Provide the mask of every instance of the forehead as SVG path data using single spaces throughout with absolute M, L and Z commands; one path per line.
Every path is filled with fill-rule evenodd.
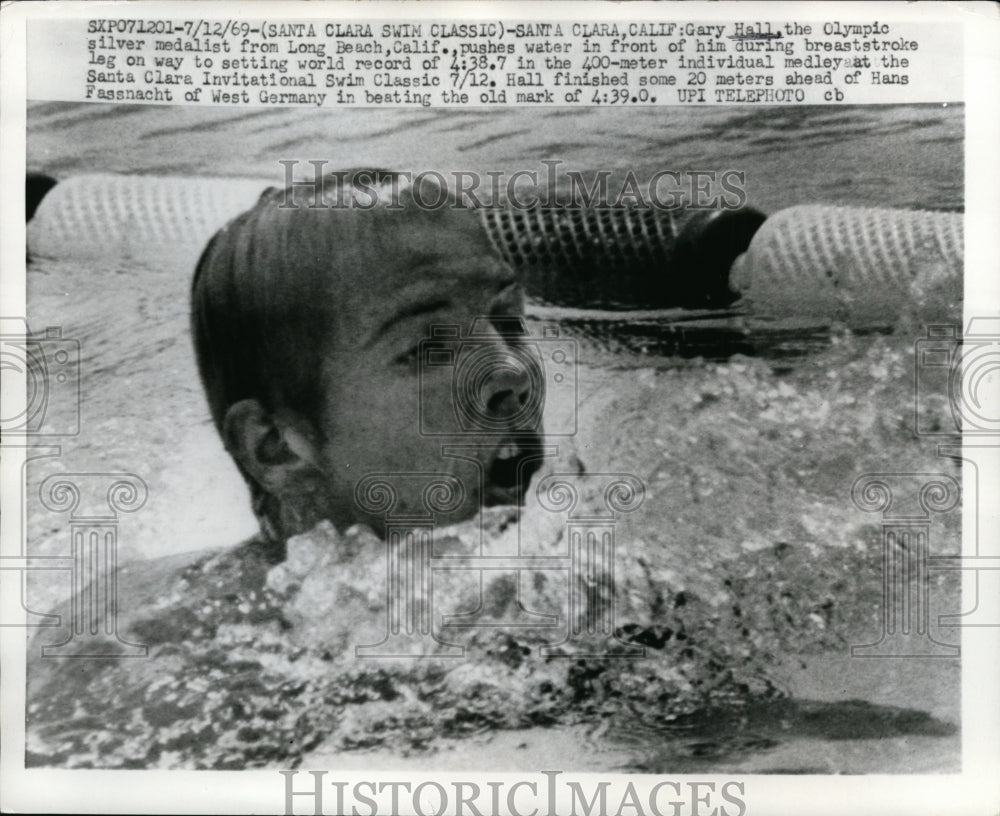
M 409 297 L 439 294 L 460 305 L 476 308 L 480 298 L 486 300 L 494 294 L 498 286 L 513 279 L 513 274 L 494 251 L 474 211 L 466 210 L 450 211 L 445 210 L 421 218 L 407 217 L 405 213 L 385 213 L 371 229 L 359 232 L 362 237 L 341 260 L 342 309 L 338 309 L 341 323 L 355 324 L 354 318 L 366 322 L 392 310 Z

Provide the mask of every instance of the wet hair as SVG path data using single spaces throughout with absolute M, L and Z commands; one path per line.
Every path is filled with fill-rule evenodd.
M 289 407 L 316 426 L 323 407 L 322 354 L 335 328 L 338 287 L 343 286 L 345 271 L 338 262 L 344 247 L 390 243 L 402 209 L 414 218 L 435 219 L 434 212 L 417 206 L 405 175 L 385 170 L 354 169 L 323 176 L 322 183 L 298 184 L 285 189 L 268 188 L 250 210 L 238 216 L 212 237 L 197 263 L 191 290 L 191 330 L 198 369 L 215 426 L 222 436 L 228 408 L 244 399 L 257 399 L 268 412 Z M 268 538 L 283 538 L 279 502 L 236 462 L 250 489 L 253 508 Z M 447 192 L 445 206 L 455 206 L 454 198 Z

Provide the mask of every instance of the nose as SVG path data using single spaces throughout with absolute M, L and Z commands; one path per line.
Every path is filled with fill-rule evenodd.
M 508 362 L 499 363 L 497 369 L 486 384 L 485 404 L 489 414 L 499 419 L 511 418 L 518 414 L 528 403 L 531 396 L 531 380 L 522 360 L 512 360 Z
M 499 338 L 490 347 L 488 354 L 487 376 L 483 377 L 479 398 L 484 413 L 492 420 L 512 429 L 528 429 L 538 426 L 544 395 L 540 365 L 532 353 L 531 347 L 510 345 Z

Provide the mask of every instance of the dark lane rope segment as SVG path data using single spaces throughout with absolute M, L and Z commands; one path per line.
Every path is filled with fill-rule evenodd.
M 57 183 L 54 178 L 43 173 L 37 172 L 27 172 L 26 177 L 26 221 L 30 222 L 44 197 Z
M 525 210 L 493 208 L 483 210 L 483 221 L 493 241 L 507 262 L 523 274 L 528 294 L 544 303 L 581 308 L 623 310 L 680 307 L 691 308 L 723 308 L 739 297 L 729 286 L 729 273 L 735 259 L 749 247 L 750 240 L 767 217 L 756 209 L 679 211 L 651 208 L 567 208 L 553 209 L 538 208 Z

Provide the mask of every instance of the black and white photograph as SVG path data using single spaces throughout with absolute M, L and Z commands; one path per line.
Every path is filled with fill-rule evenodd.
M 843 801 L 787 792 L 786 812 L 918 812 L 947 800 L 959 814 L 999 804 L 982 756 L 995 756 L 997 711 L 973 696 L 996 688 L 1000 600 L 995 502 L 1000 413 L 1000 313 L 994 160 L 979 162 L 998 117 L 972 93 L 970 14 L 997 30 L 996 7 L 971 3 L 951 20 L 943 4 L 752 4 L 589 4 L 286 4 L 207 4 L 156 4 L 103 14 L 66 3 L 68 15 L 26 20 L 24 116 L 4 112 L 4 139 L 16 123 L 24 154 L 4 168 L 3 267 L 3 531 L 5 774 L 59 784 L 20 795 L 12 813 L 76 807 L 194 813 L 198 780 L 235 793 L 217 812 L 246 812 L 240 777 L 269 792 L 254 813 L 768 813 L 786 781 L 843 778 Z M 139 777 L 159 784 L 157 798 L 116 798 Z M 906 782 L 953 793 L 921 801 Z

